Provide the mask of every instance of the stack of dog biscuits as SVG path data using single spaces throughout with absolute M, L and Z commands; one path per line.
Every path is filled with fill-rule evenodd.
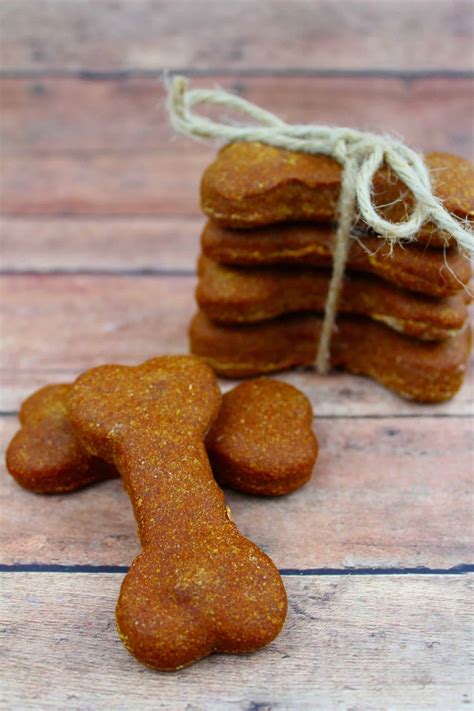
M 240 377 L 314 364 L 331 274 L 332 254 L 342 173 L 340 165 L 331 157 L 292 152 L 260 143 L 243 142 L 227 145 L 204 173 L 201 184 L 201 207 L 209 219 L 202 234 L 197 300 L 199 309 L 190 326 L 191 351 L 204 358 L 223 376 Z M 427 222 L 411 242 L 390 246 L 358 221 L 354 229 L 331 347 L 331 365 L 374 378 L 401 395 L 418 401 L 435 402 L 451 398 L 462 384 L 470 349 L 471 337 L 468 318 L 470 263 L 444 232 Z M 474 220 L 474 168 L 468 161 L 447 154 L 435 153 L 424 156 L 431 175 L 434 192 L 449 212 L 462 220 Z M 413 196 L 387 167 L 375 174 L 373 203 L 383 217 L 394 222 L 405 220 L 413 208 Z

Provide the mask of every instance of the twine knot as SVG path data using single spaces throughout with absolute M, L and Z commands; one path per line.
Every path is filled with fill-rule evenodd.
M 349 128 L 318 125 L 290 125 L 273 114 L 242 98 L 222 90 L 187 90 L 187 79 L 177 75 L 172 81 L 168 91 L 168 110 L 171 122 L 176 131 L 197 139 L 217 139 L 225 142 L 256 141 L 291 151 L 332 156 L 343 168 L 338 208 L 338 225 L 333 247 L 333 270 L 325 306 L 325 311 L 315 365 L 320 373 L 327 372 L 330 360 L 330 341 L 335 322 L 339 297 L 341 291 L 351 238 L 351 231 L 357 211 L 366 224 L 381 238 L 392 244 L 417 241 L 417 233 L 425 222 L 429 221 L 455 240 L 460 250 L 470 257 L 474 256 L 474 236 L 471 230 L 447 211 L 439 199 L 433 194 L 429 172 L 421 155 L 400 141 L 384 136 Z M 413 195 L 414 208 L 408 218 L 395 224 L 383 218 L 375 208 L 372 197 L 373 180 L 376 173 L 383 164 L 389 167 Z M 235 125 L 217 122 L 193 112 L 192 107 L 199 104 L 215 105 L 236 110 L 256 121 L 255 125 Z

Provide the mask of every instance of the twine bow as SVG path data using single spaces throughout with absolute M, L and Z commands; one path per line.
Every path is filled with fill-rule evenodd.
M 338 302 L 342 286 L 356 208 L 366 224 L 381 238 L 392 244 L 416 241 L 416 234 L 425 222 L 430 221 L 453 238 L 462 252 L 474 257 L 474 233 L 446 210 L 440 200 L 433 195 L 429 173 L 421 155 L 401 142 L 388 137 L 348 128 L 317 125 L 289 125 L 273 114 L 240 97 L 222 90 L 187 90 L 187 79 L 176 75 L 170 84 L 167 104 L 171 123 L 175 130 L 193 138 L 216 139 L 227 142 L 248 141 L 260 142 L 291 151 L 331 156 L 341 164 L 343 171 L 338 207 L 338 224 L 333 247 L 333 269 L 325 306 L 325 311 L 316 360 L 317 371 L 321 373 L 327 372 L 330 360 L 330 343 L 337 313 Z M 384 163 L 395 173 L 413 195 L 414 207 L 408 219 L 397 224 L 383 218 L 377 211 L 372 200 L 372 187 L 375 174 Z M 236 110 L 245 114 L 260 124 L 241 126 L 217 122 L 192 112 L 192 108 L 199 104 L 214 105 Z

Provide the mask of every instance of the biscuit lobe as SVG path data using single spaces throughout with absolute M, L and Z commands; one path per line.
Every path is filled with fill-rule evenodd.
M 43 387 L 25 400 L 21 407 L 19 416 L 22 427 L 15 435 L 9 444 L 6 455 L 6 464 L 9 472 L 21 486 L 36 493 L 47 493 L 51 494 L 71 492 L 92 483 L 117 476 L 114 468 L 102 460 L 89 454 L 79 442 L 68 420 L 65 401 L 71 385 L 61 384 Z
M 256 495 L 284 495 L 298 489 L 310 479 L 318 452 L 318 443 L 312 428 L 312 407 L 305 395 L 291 385 L 274 380 L 262 378 L 241 383 L 224 395 L 218 418 L 206 438 L 206 446 L 215 477 L 222 486 L 229 485 L 241 491 Z
M 142 663 L 163 671 L 176 670 L 214 652 L 239 653 L 255 650 L 267 644 L 278 634 L 286 618 L 287 599 L 280 575 L 270 559 L 251 542 L 242 536 L 228 516 L 223 495 L 214 480 L 204 446 L 204 438 L 219 409 L 220 393 L 213 371 L 200 360 L 191 356 L 169 356 L 153 359 L 138 367 L 104 366 L 90 370 L 77 379 L 68 397 L 68 416 L 77 435 L 88 450 L 117 467 L 133 505 L 143 551 L 134 561 L 123 582 L 116 610 L 117 628 L 126 648 Z

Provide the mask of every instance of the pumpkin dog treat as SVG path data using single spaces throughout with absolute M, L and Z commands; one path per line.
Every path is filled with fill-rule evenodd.
M 290 493 L 305 484 L 310 478 L 318 451 L 318 443 L 312 429 L 312 407 L 305 395 L 292 386 L 275 380 L 258 379 L 242 383 L 224 395 L 219 416 L 206 438 L 206 446 L 214 474 L 221 485 L 230 486 L 251 494 L 262 495 L 281 495 Z
M 204 212 L 224 227 L 246 228 L 290 221 L 308 221 L 335 222 L 342 170 L 338 162 L 331 157 L 294 152 L 255 142 L 237 142 L 224 147 L 203 175 L 201 183 L 201 205 Z M 474 167 L 469 161 L 444 153 L 430 153 L 425 156 L 426 163 L 431 172 L 434 194 L 442 201 L 449 212 L 463 219 L 474 219 Z M 374 181 L 374 204 L 385 218 L 393 222 L 404 221 L 413 208 L 413 197 L 404 185 L 386 167 L 376 174 Z M 445 243 L 445 235 L 437 232 L 433 225 L 427 224 L 418 235 L 418 240 L 442 247 Z
M 20 409 L 19 417 L 22 427 L 13 438 L 7 450 L 6 459 L 7 468 L 18 484 L 31 491 L 38 493 L 63 493 L 73 491 L 89 484 L 116 476 L 115 469 L 100 459 L 89 454 L 80 444 L 71 428 L 67 417 L 65 399 L 70 387 L 69 385 L 50 385 L 39 390 L 25 400 Z
M 210 219 L 202 232 L 201 244 L 203 253 L 218 262 L 237 266 L 296 265 L 332 267 L 332 245 L 335 232 L 333 227 L 325 225 L 296 224 L 278 225 L 256 229 L 240 230 L 228 230 Z M 415 245 L 403 246 L 395 244 L 391 253 L 389 246 L 375 236 L 361 235 L 358 241 L 354 239 L 351 244 L 347 264 L 349 270 L 371 273 L 399 286 L 429 295 L 444 296 L 456 293 L 462 286 L 468 284 L 472 274 L 471 262 L 453 248 L 445 252 Z
M 330 280 L 328 272 L 311 269 L 274 268 L 249 270 L 227 267 L 202 256 L 199 262 L 199 281 L 196 293 L 197 303 L 210 319 L 223 323 L 252 323 L 282 315 L 304 311 L 323 313 Z M 400 332 L 425 340 L 439 340 L 449 337 L 462 328 L 468 316 L 467 308 L 470 298 L 464 289 L 453 296 L 440 300 L 403 290 L 372 277 L 346 274 L 339 304 L 340 313 L 363 315 L 382 322 Z
M 332 365 L 356 374 L 368 375 L 404 397 L 422 402 L 438 402 L 452 398 L 463 382 L 471 344 L 471 332 L 468 327 L 458 335 L 440 342 L 422 342 L 401 335 L 385 326 L 366 319 L 354 317 L 340 317 L 333 337 L 331 355 Z M 245 377 L 302 366 L 313 365 L 315 356 L 322 320 L 315 316 L 291 316 L 246 326 L 224 326 L 212 322 L 200 311 L 190 323 L 190 350 L 204 359 L 223 377 Z
M 143 551 L 134 561 L 123 582 L 116 610 L 118 631 L 128 650 L 141 662 L 161 670 L 179 669 L 213 652 L 239 653 L 255 650 L 267 644 L 278 634 L 285 620 L 287 606 L 286 595 L 279 573 L 269 558 L 252 543 L 242 536 L 228 516 L 222 492 L 214 481 L 204 446 L 205 435 L 217 414 L 221 395 L 213 371 L 198 359 L 188 356 L 172 356 L 153 359 L 137 367 L 108 365 L 90 370 L 76 380 L 68 397 L 68 416 L 77 435 L 90 452 L 116 466 L 133 504 Z
M 302 485 L 309 478 L 316 454 L 312 458 L 314 437 L 311 433 L 311 410 L 308 399 L 296 388 L 274 380 L 270 381 L 258 380 L 250 390 L 241 385 L 224 395 L 218 416 L 205 441 L 211 461 L 214 477 L 220 484 L 243 492 L 271 495 L 288 493 Z M 29 397 L 23 404 L 20 411 L 21 429 L 13 438 L 7 450 L 7 469 L 21 486 L 36 493 L 50 494 L 71 492 L 93 483 L 119 476 L 116 468 L 89 454 L 75 435 L 67 418 L 66 401 L 71 385 L 62 384 L 46 386 Z M 249 417 L 257 420 L 260 426 L 253 431 L 249 431 Z M 292 446 L 291 461 L 287 450 L 282 445 Z

